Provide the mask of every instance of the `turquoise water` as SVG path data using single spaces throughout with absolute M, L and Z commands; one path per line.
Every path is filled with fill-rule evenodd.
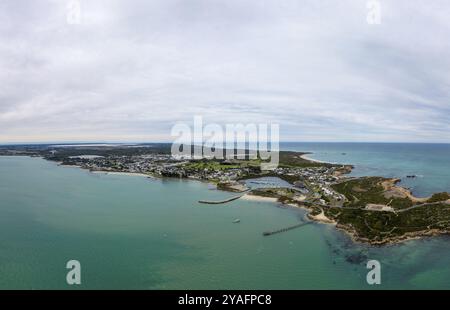
M 382 285 L 376 288 L 450 288 L 450 238 L 444 237 L 409 242 L 398 246 L 375 248 L 352 243 L 347 236 L 327 225 L 311 224 L 295 230 L 264 238 L 261 232 L 295 224 L 303 218 L 304 212 L 298 209 L 282 208 L 273 203 L 238 200 L 222 205 L 201 205 L 196 202 L 200 199 L 216 200 L 235 195 L 214 190 L 206 183 L 191 181 L 150 179 L 132 176 L 96 174 L 76 168 L 60 167 L 43 159 L 23 157 L 0 157 L 0 288 L 9 289 L 275 289 L 377 289 L 366 284 L 366 262 L 370 259 L 379 259 L 382 265 Z M 82 270 L 82 286 L 74 287 L 66 285 L 66 262 L 72 259 L 80 260 Z M 235 218 L 242 219 L 238 225 L 232 223 Z
M 374 143 L 284 143 L 280 146 L 282 150 L 290 150 L 312 152 L 308 157 L 327 162 L 351 164 L 355 166 L 352 176 L 379 176 L 401 178 L 402 182 L 401 185 L 410 188 L 415 195 L 420 196 L 428 196 L 436 192 L 450 191 L 450 144 L 446 144 Z M 405 176 L 416 174 L 417 178 L 412 179 Z

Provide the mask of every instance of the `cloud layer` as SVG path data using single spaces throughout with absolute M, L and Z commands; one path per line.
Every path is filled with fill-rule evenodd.
M 75 141 L 170 141 L 170 129 L 176 122 L 192 122 L 193 115 L 203 115 L 205 122 L 226 123 L 275 122 L 280 124 L 281 139 L 285 141 L 393 141 L 450 142 L 450 5 L 447 1 L 379 0 L 382 9 L 381 25 L 369 25 L 366 21 L 368 11 L 365 0 L 279 0 L 188 0 L 117 1 L 81 0 L 81 24 L 67 24 L 68 5 L 71 1 L 47 1 L 5 0 L 0 2 L 0 142 Z

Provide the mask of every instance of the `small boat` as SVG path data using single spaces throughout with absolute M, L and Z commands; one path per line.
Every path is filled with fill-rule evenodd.
M 232 222 L 235 223 L 240 223 L 241 220 L 240 219 L 236 219 Z

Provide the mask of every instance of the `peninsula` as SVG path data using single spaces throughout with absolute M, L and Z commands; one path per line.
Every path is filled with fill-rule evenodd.
M 397 184 L 400 180 L 377 177 L 354 178 L 349 176 L 353 167 L 348 165 L 339 165 L 313 161 L 305 157 L 306 153 L 287 151 L 280 151 L 280 160 L 278 168 L 268 171 L 262 171 L 260 167 L 262 160 L 239 156 L 226 160 L 208 159 L 174 158 L 170 152 L 170 144 L 139 144 L 31 145 L 0 146 L 0 155 L 9 156 L 34 156 L 57 162 L 62 165 L 76 166 L 95 172 L 127 173 L 161 177 L 171 177 L 195 179 L 215 183 L 218 189 L 262 197 L 269 197 L 285 204 L 309 209 L 308 217 L 312 220 L 331 224 L 351 235 L 355 241 L 378 245 L 394 243 L 414 238 L 450 233 L 450 193 L 438 193 L 426 198 L 414 197 L 411 192 Z M 277 177 L 289 183 L 287 187 L 256 188 L 250 189 L 244 181 L 263 177 Z

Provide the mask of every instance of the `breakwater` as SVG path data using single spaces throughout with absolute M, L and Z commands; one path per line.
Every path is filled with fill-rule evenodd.
M 275 230 L 263 232 L 263 236 L 268 236 L 273 235 L 279 233 L 285 232 L 290 230 L 304 226 L 312 223 L 312 221 L 307 221 L 309 222 L 304 222 L 291 226 Z
M 214 201 L 200 200 L 197 202 L 204 204 L 222 204 L 230 202 L 238 199 L 242 197 L 244 195 L 238 195 L 224 200 L 218 201 Z

